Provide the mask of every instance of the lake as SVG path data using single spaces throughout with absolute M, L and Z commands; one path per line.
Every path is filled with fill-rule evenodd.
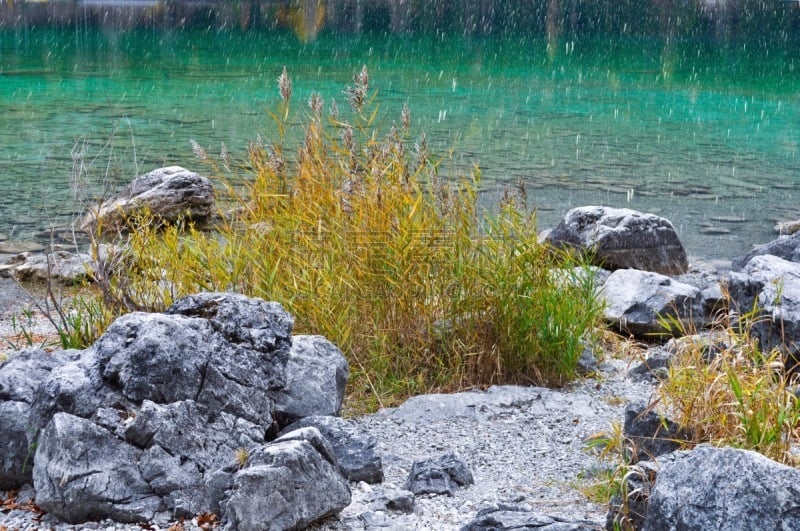
M 523 180 L 542 229 L 552 225 L 570 208 L 593 203 L 658 213 L 674 222 L 691 257 L 726 260 L 775 237 L 775 221 L 800 218 L 800 57 L 796 46 L 770 49 L 733 41 L 723 45 L 705 39 L 600 35 L 552 40 L 515 34 L 485 36 L 436 34 L 379 35 L 323 33 L 308 43 L 285 31 L 223 31 L 215 29 L 110 29 L 83 27 L 27 27 L 0 31 L 0 232 L 12 239 L 47 239 L 53 226 L 59 236 L 81 210 L 80 201 L 119 188 L 138 174 L 163 165 L 179 164 L 202 173 L 209 170 L 193 156 L 190 139 L 215 154 L 223 142 L 235 157 L 245 157 L 248 140 L 276 138 L 276 130 L 267 112 L 279 103 L 276 79 L 285 65 L 294 84 L 292 121 L 302 122 L 311 91 L 319 91 L 327 106 L 335 99 L 344 116 L 349 112 L 343 91 L 364 64 L 380 104 L 378 126 L 385 134 L 406 102 L 411 109 L 413 138 L 424 131 L 434 151 L 453 154 L 444 167 L 457 171 L 477 164 L 483 173 L 481 202 L 491 209 L 505 187 Z M 90 182 L 73 186 L 73 172 L 82 163 Z

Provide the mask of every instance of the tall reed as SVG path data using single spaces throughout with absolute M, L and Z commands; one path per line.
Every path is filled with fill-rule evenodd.
M 189 226 L 155 229 L 144 220 L 136 221 L 124 274 L 115 280 L 111 291 L 118 300 L 145 309 L 161 309 L 176 297 L 199 290 L 235 291 L 282 302 L 295 317 L 297 331 L 325 335 L 342 349 L 351 363 L 350 393 L 366 408 L 389 404 L 409 394 L 507 382 L 561 384 L 574 377 L 583 342 L 599 323 L 601 310 L 591 270 L 570 256 L 553 252 L 538 242 L 535 219 L 519 201 L 508 200 L 493 214 L 481 212 L 477 202 L 479 171 L 455 179 L 443 179 L 442 160 L 431 156 L 424 135 L 410 143 L 410 110 L 404 106 L 398 122 L 381 135 L 375 125 L 379 114 L 366 67 L 354 76 L 354 85 L 346 91 L 352 113 L 346 122 L 335 104 L 325 117 L 323 99 L 315 93 L 309 100 L 299 148 L 291 149 L 291 81 L 284 70 L 279 79 L 281 101 L 278 110 L 271 114 L 278 135 L 274 143 L 257 140 L 249 145 L 247 159 L 236 165 L 226 151 L 221 164 L 214 162 L 200 145 L 193 146 L 225 186 L 226 220 L 213 232 L 201 232 Z

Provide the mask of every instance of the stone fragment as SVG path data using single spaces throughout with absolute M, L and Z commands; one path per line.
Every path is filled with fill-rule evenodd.
M 301 428 L 310 427 L 316 428 L 330 443 L 341 473 L 350 481 L 363 481 L 367 483 L 379 483 L 383 481 L 383 473 L 382 460 L 377 451 L 377 441 L 375 437 L 364 431 L 358 429 L 355 425 L 340 417 L 322 416 L 314 416 L 304 418 L 290 425 L 281 432 L 281 437 L 290 436 L 293 431 Z
M 408 477 L 402 488 L 409 491 L 416 495 L 429 493 L 454 495 L 458 488 L 474 484 L 474 479 L 467 463 L 462 459 L 453 454 L 447 454 L 437 458 L 414 462 Z
M 291 440 L 263 446 L 256 450 L 248 460 L 248 466 L 235 474 L 229 497 L 224 508 L 223 523 L 226 529 L 246 531 L 301 529 L 315 521 L 335 514 L 351 503 L 351 495 L 346 481 L 339 473 L 335 463 L 330 462 L 307 440 Z
M 84 218 L 81 225 L 85 230 L 98 230 L 103 233 L 112 233 L 127 230 L 129 224 L 135 216 L 146 211 L 157 221 L 165 223 L 173 223 L 181 219 L 201 224 L 208 222 L 213 213 L 215 202 L 214 187 L 210 180 L 179 166 L 172 166 L 157 169 L 136 178 L 117 198 L 106 201 L 91 210 Z
M 632 210 L 595 206 L 585 206 L 570 210 L 558 225 L 548 233 L 545 240 L 558 248 L 572 248 L 587 254 L 591 259 L 593 264 L 609 270 L 624 269 L 636 269 L 670 275 L 686 273 L 688 266 L 687 255 L 672 224 L 665 218 Z
M 586 520 L 571 521 L 560 517 L 546 515 L 526 508 L 509 505 L 502 504 L 480 510 L 471 522 L 462 527 L 460 531 L 494 531 L 515 530 L 548 531 L 593 531 L 598 529 L 598 523 Z
M 642 403 L 632 403 L 625 408 L 623 432 L 626 442 L 630 442 L 629 463 L 635 463 L 644 459 L 651 460 L 657 457 L 680 449 L 683 444 L 691 441 L 691 436 L 687 431 L 682 429 L 673 421 L 659 414 L 646 404 Z
M 303 417 L 338 415 L 342 407 L 349 370 L 349 366 L 342 352 L 328 340 L 321 336 L 298 335 L 293 337 L 286 372 L 286 383 L 280 390 L 271 394 L 275 404 L 275 417 L 281 428 Z

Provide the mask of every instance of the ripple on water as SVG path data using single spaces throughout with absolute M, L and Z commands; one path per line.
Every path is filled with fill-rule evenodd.
M 42 252 L 46 247 L 38 242 L 5 240 L 5 241 L 0 242 L 0 253 L 9 254 L 17 254 L 25 252 Z

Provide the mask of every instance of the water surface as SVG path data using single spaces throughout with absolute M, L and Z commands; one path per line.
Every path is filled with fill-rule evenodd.
M 217 154 L 223 141 L 234 156 L 244 156 L 248 140 L 275 137 L 275 128 L 267 114 L 280 100 L 275 81 L 285 64 L 294 82 L 294 121 L 302 120 L 308 95 L 317 90 L 329 105 L 334 98 L 343 114 L 349 113 L 342 90 L 365 63 L 381 105 L 379 125 L 386 132 L 406 101 L 411 108 L 414 138 L 424 130 L 433 148 L 442 154 L 452 150 L 456 168 L 478 163 L 483 175 L 484 204 L 492 205 L 504 186 L 523 180 L 542 229 L 555 223 L 569 208 L 587 204 L 619 206 L 658 213 L 673 221 L 691 255 L 707 259 L 727 259 L 772 238 L 776 220 L 800 218 L 796 204 L 800 195 L 800 67 L 797 49 L 714 44 L 700 39 L 612 37 L 552 40 L 513 36 L 322 35 L 313 43 L 301 43 L 293 34 L 271 31 L 163 30 L 108 30 L 85 28 L 27 28 L 0 31 L 0 230 L 14 239 L 46 238 L 49 226 L 65 227 L 79 211 L 71 184 L 75 159 L 91 166 L 92 185 L 78 196 L 102 193 L 100 183 L 118 188 L 137 174 L 165 164 L 179 164 L 201 172 L 206 170 L 191 152 L 191 138 Z

